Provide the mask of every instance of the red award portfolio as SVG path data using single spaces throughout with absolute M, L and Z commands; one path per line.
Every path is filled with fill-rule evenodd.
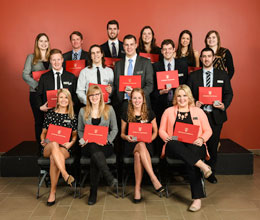
M 115 58 L 105 57 L 105 65 L 111 68 L 114 68 L 116 62 L 120 60 L 120 58 Z
M 71 136 L 72 128 L 69 128 L 61 126 L 50 124 L 48 128 L 47 134 L 46 137 L 49 141 L 54 141 L 62 145 L 63 144 L 67 142 L 69 142 Z
M 179 84 L 178 70 L 173 70 L 175 71 L 166 71 L 156 72 L 157 78 L 157 86 L 159 90 L 164 89 L 166 89 L 168 84 L 171 84 L 171 88 L 176 88 L 180 85 Z
M 49 68 L 48 70 L 36 71 L 32 72 L 33 79 L 37 81 L 39 81 L 42 74 L 46 73 L 46 72 L 50 71 Z
M 80 72 L 84 67 L 85 69 L 85 62 L 87 61 L 83 60 L 67 60 L 66 63 L 66 71 L 73 73 L 76 77 L 78 77 L 80 73 Z
M 98 144 L 102 144 L 105 145 L 107 143 L 108 127 L 102 126 L 90 125 L 86 124 L 85 127 L 83 137 L 83 139 L 89 143 L 93 142 Z
M 119 90 L 120 92 L 125 91 L 126 86 L 129 86 L 133 88 L 141 88 L 141 76 L 139 75 L 134 75 L 128 76 L 120 75 L 119 80 Z
M 151 63 L 154 63 L 159 61 L 159 54 L 144 53 L 139 53 L 139 57 L 140 56 L 150 59 Z
M 89 83 L 89 87 L 92 85 L 98 85 L 101 89 L 103 94 L 104 102 L 108 102 L 109 93 L 107 92 L 105 88 L 109 85 L 103 85 L 99 84 Z
M 200 100 L 203 104 L 207 104 L 212 105 L 214 101 L 216 101 L 217 100 L 222 102 L 222 87 L 199 87 L 199 102 Z
M 48 90 L 46 91 L 47 95 L 48 107 L 56 107 L 57 101 L 57 94 L 58 90 Z
M 189 66 L 188 69 L 188 74 L 190 74 L 192 72 L 202 69 L 202 67 L 193 67 Z
M 194 141 L 198 138 L 199 126 L 191 124 L 179 122 L 176 122 L 174 131 L 173 136 L 177 136 L 178 137 L 178 141 L 182 141 L 181 142 L 193 144 Z
M 150 123 L 136 123 L 130 122 L 129 125 L 128 131 L 128 135 L 132 135 L 132 136 L 136 137 L 138 142 L 143 141 L 141 142 L 151 143 L 152 141 L 152 124 Z

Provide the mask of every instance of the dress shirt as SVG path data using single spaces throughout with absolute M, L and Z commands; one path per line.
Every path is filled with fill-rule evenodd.
M 113 41 L 109 39 L 108 42 L 109 47 L 111 55 L 112 55 L 112 42 L 116 43 L 115 44 L 116 52 L 118 57 L 119 51 L 119 43 L 118 39 L 117 39 Z
M 77 51 L 72 50 L 72 60 L 74 60 L 74 54 L 77 53 L 77 60 L 80 60 L 81 55 L 82 51 L 82 49 L 80 49 L 80 50 L 76 52 Z
M 212 69 L 208 70 L 205 70 L 203 67 L 203 84 L 205 88 L 206 86 L 206 80 L 207 76 L 206 72 L 210 72 L 210 87 L 213 87 L 213 76 L 214 78 L 213 70 L 213 66 Z M 203 108 L 205 111 L 212 112 L 212 105 L 205 105 L 207 106 L 203 106 L 205 107 Z
M 88 90 L 89 83 L 91 83 L 98 84 L 97 79 L 97 67 L 94 63 L 92 68 L 87 67 L 81 70 L 78 80 L 77 84 L 77 88 L 76 92 L 79 99 L 81 103 L 86 104 L 86 94 Z M 100 71 L 101 80 L 101 84 L 104 85 L 108 85 L 109 83 L 112 87 L 114 79 L 114 74 L 112 69 L 107 67 L 103 68 L 102 66 L 98 66 Z M 109 98 L 108 103 L 110 103 L 110 99 Z
M 175 70 L 175 59 L 174 58 L 169 62 L 168 60 L 164 59 L 164 62 L 165 70 L 168 71 L 168 65 L 170 62 L 171 66 L 171 70 Z
M 64 88 L 63 87 L 63 84 L 61 80 L 61 76 L 63 72 L 63 68 L 60 68 L 62 69 L 58 71 L 53 69 L 52 69 L 54 76 L 54 90 L 57 90 L 57 74 L 55 73 L 59 72 L 60 74 L 60 89 Z
M 133 73 L 134 71 L 135 66 L 137 55 L 136 53 L 132 58 L 130 58 L 126 56 L 125 59 L 125 64 L 124 75 L 128 75 L 128 69 L 129 63 L 129 59 L 132 59 Z

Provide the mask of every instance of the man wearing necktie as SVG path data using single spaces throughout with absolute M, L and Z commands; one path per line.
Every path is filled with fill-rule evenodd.
M 78 99 L 76 94 L 76 90 L 77 82 L 76 78 L 73 74 L 68 72 L 64 70 L 62 66 L 63 60 L 62 52 L 58 49 L 52 49 L 50 53 L 50 61 L 52 68 L 50 71 L 42 75 L 39 81 L 39 84 L 36 98 L 37 106 L 40 110 L 45 112 L 49 109 L 47 101 L 47 97 L 46 92 L 49 90 L 57 90 L 63 88 L 67 88 L 70 92 L 71 93 L 74 105 L 78 105 Z
M 101 45 L 102 48 L 106 57 L 119 58 L 123 58 L 125 54 L 122 42 L 118 40 L 119 28 L 119 23 L 115 20 L 110 20 L 107 24 L 107 29 L 108 41 Z
M 227 116 L 226 111 L 231 103 L 233 97 L 233 93 L 232 89 L 228 75 L 225 71 L 219 70 L 213 68 L 214 54 L 213 50 L 209 48 L 204 48 L 201 53 L 200 58 L 203 65 L 203 69 L 194 72 L 190 74 L 187 84 L 190 87 L 196 102 L 196 106 L 203 109 L 207 116 L 213 132 L 211 138 L 206 142 L 210 156 L 210 160 L 207 162 L 212 169 L 213 173 L 207 180 L 211 183 L 218 183 L 215 175 L 217 159 L 217 150 L 220 137 L 221 130 L 224 122 L 227 121 Z M 213 103 L 213 105 L 205 105 L 198 100 L 199 96 L 199 87 L 222 87 L 222 101 L 219 100 L 219 103 Z
M 66 61 L 71 60 L 85 60 L 85 64 L 87 67 L 88 54 L 86 50 L 85 52 L 82 48 L 83 42 L 83 35 L 78 31 L 73 31 L 70 36 L 70 40 L 72 48 L 72 51 L 66 52 L 67 53 L 63 54 L 64 60 L 63 65 L 63 67 L 66 71 Z

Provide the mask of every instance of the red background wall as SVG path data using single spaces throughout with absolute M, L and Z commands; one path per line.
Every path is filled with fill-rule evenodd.
M 117 19 L 120 24 L 120 37 L 121 41 L 125 34 L 132 33 L 139 37 L 139 32 L 144 25 L 152 25 L 158 45 L 164 38 L 171 38 L 177 43 L 179 34 L 183 29 L 188 29 L 193 33 L 194 43 L 194 48 L 200 51 L 204 46 L 204 39 L 207 32 L 212 29 L 218 30 L 221 36 L 222 46 L 229 48 L 233 56 L 235 68 L 235 72 L 232 82 L 234 93 L 234 99 L 228 110 L 228 120 L 225 124 L 222 133 L 222 137 L 230 138 L 248 149 L 260 149 L 258 136 L 259 130 L 259 83 L 260 79 L 258 70 L 260 43 L 259 14 L 260 4 L 259 0 L 228 0 L 208 1 L 202 0 L 198 1 L 188 0 L 182 2 L 174 0 L 133 0 L 124 2 L 119 0 L 109 1 L 93 1 L 79 0 L 75 1 L 59 0 L 55 1 L 47 0 L 43 1 L 35 0 L 1 0 L 1 16 L 0 53 L 1 71 L 0 76 L 1 112 L 0 117 L 1 121 L 0 152 L 5 152 L 24 140 L 34 140 L 34 132 L 33 117 L 29 103 L 29 88 L 22 78 L 23 67 L 27 54 L 32 53 L 35 38 L 38 33 L 43 32 L 47 33 L 50 38 L 51 48 L 59 48 L 65 52 L 70 50 L 69 34 L 76 29 L 84 34 L 84 47 L 87 51 L 91 44 L 97 43 L 101 44 L 107 40 L 106 29 L 106 22 L 111 19 Z

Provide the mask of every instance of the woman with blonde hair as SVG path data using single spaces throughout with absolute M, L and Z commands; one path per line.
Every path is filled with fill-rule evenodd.
M 170 158 L 179 158 L 183 160 L 186 164 L 189 177 L 190 181 L 191 191 L 193 200 L 194 200 L 189 209 L 191 211 L 198 211 L 201 207 L 201 198 L 205 198 L 204 183 L 202 178 L 201 171 L 207 179 L 212 173 L 211 168 L 203 162 L 207 152 L 205 144 L 212 134 L 212 131 L 210 126 L 206 115 L 202 109 L 195 107 L 194 103 L 194 99 L 191 92 L 190 88 L 185 84 L 179 86 L 175 91 L 173 103 L 174 106 L 166 109 L 162 116 L 159 130 L 159 134 L 162 139 L 165 143 L 162 152 L 162 158 L 165 155 Z M 186 143 L 176 140 L 172 140 L 173 133 L 175 128 L 176 122 L 191 124 L 199 126 L 199 130 L 197 139 L 191 144 Z
M 88 200 L 88 205 L 93 205 L 96 203 L 98 186 L 100 174 L 102 174 L 107 182 L 111 187 L 117 186 L 118 182 L 111 173 L 105 159 L 112 155 L 114 151 L 113 146 L 113 142 L 118 132 L 116 117 L 113 107 L 104 103 L 103 95 L 101 88 L 97 85 L 93 85 L 88 88 L 87 94 L 87 100 L 86 107 L 82 107 L 79 114 L 78 119 L 78 130 L 79 138 L 83 138 L 84 130 L 86 124 L 91 125 L 105 126 L 109 128 L 107 139 L 107 143 L 104 145 L 95 143 L 91 143 L 85 140 L 86 144 L 82 144 L 81 153 L 84 156 L 91 158 L 90 171 L 90 194 Z
M 26 59 L 25 65 L 24 66 L 23 75 L 22 75 L 25 82 L 29 85 L 30 89 L 30 96 L 29 96 L 31 108 L 33 112 L 35 125 L 35 135 L 37 142 L 40 147 L 40 137 L 44 118 L 43 114 L 45 114 L 37 108 L 36 99 L 36 92 L 38 85 L 38 81 L 35 80 L 32 75 L 32 72 L 36 71 L 40 71 L 50 69 L 49 59 L 50 53 L 50 48 L 49 37 L 44 33 L 39 33 L 35 39 L 34 48 L 34 50 L 33 54 L 29 54 Z
M 157 137 L 158 131 L 155 115 L 152 110 L 148 110 L 146 103 L 145 95 L 143 90 L 139 88 L 134 88 L 131 93 L 131 96 L 128 104 L 128 108 L 126 112 L 122 115 L 121 124 L 121 138 L 125 141 L 124 148 L 124 156 L 134 156 L 134 161 L 135 183 L 135 192 L 133 202 L 137 203 L 141 202 L 142 198 L 141 193 L 141 185 L 144 168 L 146 170 L 157 193 L 161 193 L 165 190 L 154 173 L 152 166 L 151 159 L 152 154 L 153 156 L 153 147 L 152 143 L 139 142 L 130 135 L 128 135 L 128 125 L 130 122 L 145 123 L 152 123 L 152 142 Z
M 75 181 L 73 177 L 67 173 L 65 166 L 65 160 L 70 157 L 71 151 L 72 153 L 72 148 L 76 141 L 77 137 L 77 120 L 74 115 L 73 104 L 70 92 L 66 89 L 59 89 L 57 96 L 57 104 L 55 109 L 47 112 L 43 125 L 41 136 L 41 141 L 43 156 L 50 158 L 50 172 L 51 185 L 50 194 L 47 203 L 48 206 L 51 206 L 55 204 L 56 196 L 56 190 L 59 177 L 61 173 L 65 181 L 71 186 L 75 184 Z M 50 124 L 71 128 L 72 128 L 72 133 L 70 141 L 62 145 L 52 141 L 53 142 L 46 141 L 46 137 L 48 128 Z

